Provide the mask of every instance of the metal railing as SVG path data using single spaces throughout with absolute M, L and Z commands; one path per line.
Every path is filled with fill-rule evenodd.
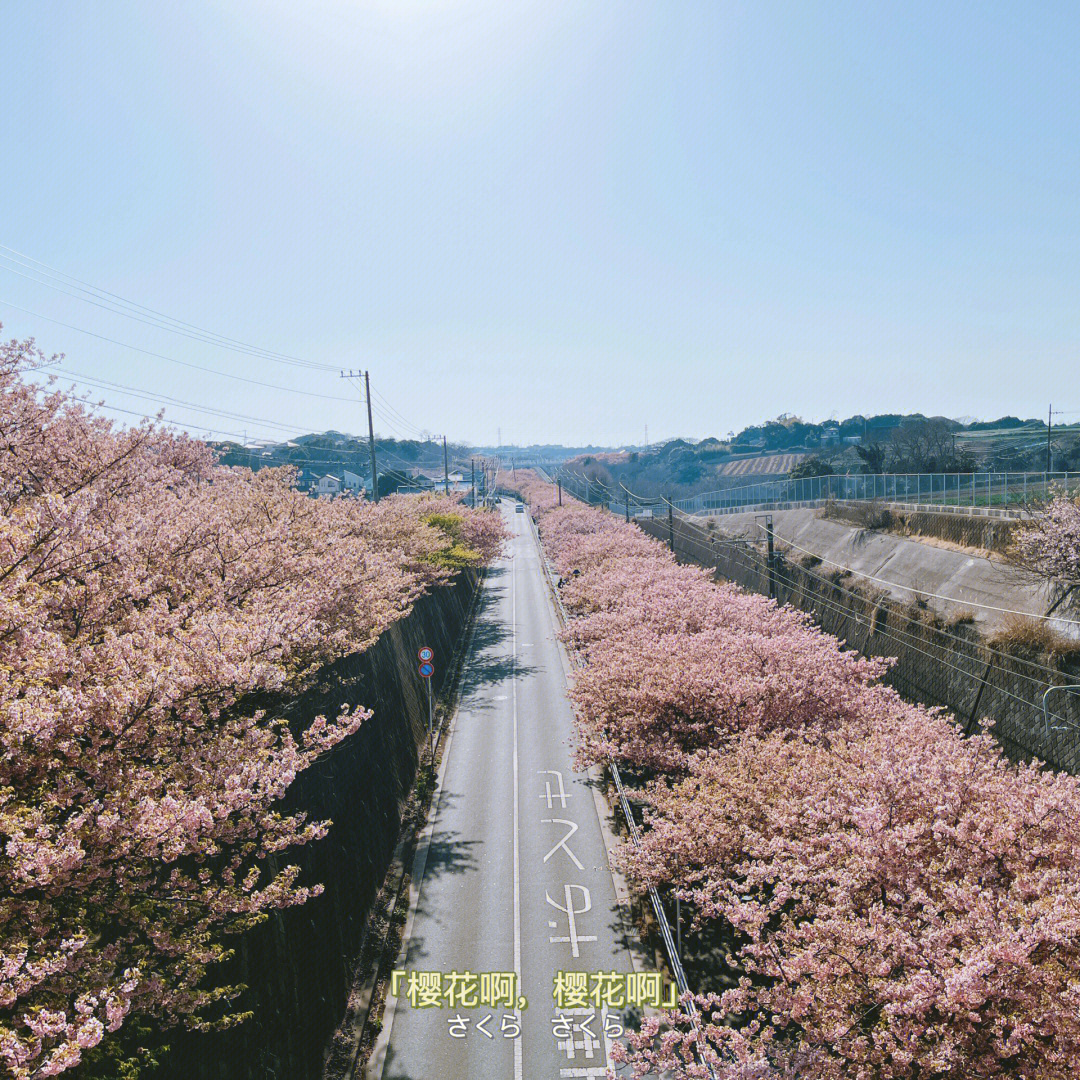
M 763 506 L 816 503 L 835 501 L 879 501 L 905 504 L 1018 510 L 1051 497 L 1057 489 L 1074 493 L 1080 490 L 1080 472 L 968 472 L 964 473 L 840 474 L 768 481 L 704 493 L 675 501 L 674 506 L 691 515 L 726 513 Z

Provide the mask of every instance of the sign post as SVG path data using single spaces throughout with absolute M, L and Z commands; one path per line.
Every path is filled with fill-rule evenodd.
M 425 681 L 427 686 L 428 710 L 429 756 L 429 773 L 432 784 L 432 790 L 434 790 L 434 751 L 433 728 L 433 700 L 431 684 L 431 680 L 435 670 L 433 664 L 434 652 L 430 647 L 424 646 L 418 650 L 418 672 Z

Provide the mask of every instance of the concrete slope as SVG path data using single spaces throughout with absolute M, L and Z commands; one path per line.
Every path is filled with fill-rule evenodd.
M 927 597 L 947 597 L 951 600 L 930 599 L 931 606 L 945 614 L 967 606 L 976 613 L 976 622 L 986 631 L 999 626 L 1005 614 L 990 609 L 1001 608 L 1034 615 L 1045 614 L 1059 594 L 1044 582 L 1007 566 L 1003 562 L 884 532 L 873 531 L 821 517 L 815 509 L 772 511 L 775 533 L 782 551 L 789 544 L 792 558 L 810 552 L 824 560 L 864 575 L 864 581 L 901 601 L 912 601 L 916 592 Z M 761 540 L 763 513 L 730 515 L 713 518 L 718 533 Z M 1078 609 L 1067 602 L 1054 612 L 1064 617 L 1053 625 L 1062 632 L 1076 637 Z
M 405 980 L 388 999 L 383 1028 L 367 1072 L 368 1080 L 547 1080 L 560 1077 L 603 1077 L 610 1062 L 602 1021 L 582 1012 L 570 1015 L 571 1038 L 554 1031 L 553 981 L 556 971 L 633 971 L 593 790 L 572 765 L 572 717 L 553 609 L 527 516 L 502 509 L 513 535 L 506 554 L 488 575 L 474 639 L 467 662 L 461 704 L 448 742 L 429 843 L 417 853 L 423 867 L 398 967 L 410 972 L 511 972 L 517 974 L 527 1008 L 418 1008 L 410 1004 Z M 452 1036 L 451 1022 L 459 1015 L 468 1021 L 463 1039 Z

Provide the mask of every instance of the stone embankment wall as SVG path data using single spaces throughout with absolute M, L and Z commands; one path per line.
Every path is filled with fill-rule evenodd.
M 436 651 L 438 677 L 444 676 L 464 632 L 478 580 L 474 575 L 461 575 L 455 585 L 434 590 L 419 600 L 410 615 L 388 629 L 371 649 L 333 664 L 323 671 L 315 687 L 287 705 L 286 714 L 300 723 L 320 714 L 334 715 L 344 702 L 373 709 L 375 714 L 348 740 L 295 780 L 283 809 L 305 811 L 311 819 L 334 821 L 328 836 L 283 858 L 303 867 L 302 882 L 322 882 L 326 892 L 299 908 L 277 913 L 237 942 L 237 955 L 224 977 L 249 985 L 237 1004 L 254 1012 L 252 1018 L 232 1031 L 206 1034 L 171 1033 L 171 1049 L 155 1076 L 165 1080 L 316 1080 L 322 1076 L 326 1043 L 342 1018 L 368 915 L 396 847 L 403 807 L 415 779 L 419 749 L 427 738 L 427 697 L 417 670 L 417 648 L 427 644 Z
M 1075 681 L 1080 675 L 1076 655 L 1015 654 L 993 646 L 963 612 L 943 614 L 925 606 L 892 598 L 856 577 L 810 559 L 789 558 L 777 553 L 772 576 L 772 590 L 778 601 L 811 613 L 824 629 L 865 654 L 897 658 L 886 680 L 909 700 L 948 709 L 968 732 L 986 717 L 995 721 L 992 729 L 1007 753 L 1017 759 L 1038 758 L 1073 773 L 1080 771 L 1080 694 L 1052 692 L 1050 731 L 1044 722 L 1042 696 L 1050 685 Z M 766 595 L 770 590 L 769 571 L 763 545 L 751 540 L 738 541 L 684 520 L 673 522 L 674 549 L 678 557 L 714 568 L 720 577 Z M 639 520 L 644 531 L 668 543 L 670 530 L 666 520 Z
M 1009 545 L 1018 517 L 1004 516 L 1000 511 L 995 514 L 984 512 L 961 513 L 957 512 L 928 511 L 899 504 L 833 502 L 824 504 L 823 515 L 832 519 L 866 527 L 880 528 L 899 535 L 939 539 L 961 547 L 1003 554 Z

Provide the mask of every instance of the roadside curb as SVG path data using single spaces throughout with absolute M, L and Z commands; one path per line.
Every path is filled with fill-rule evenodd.
M 349 1080 L 360 1080 L 367 1072 L 364 1056 L 364 1037 L 368 1029 L 377 990 L 387 976 L 384 966 L 388 944 L 394 931 L 394 914 L 400 907 L 407 850 L 413 848 L 412 881 L 416 881 L 417 860 L 422 848 L 426 860 L 426 847 L 441 791 L 442 771 L 449 749 L 456 712 L 465 657 L 474 632 L 477 612 L 486 577 L 486 568 L 480 568 L 461 637 L 447 670 L 447 677 L 436 705 L 439 722 L 434 735 L 436 756 L 439 761 L 437 779 L 422 826 L 417 835 L 417 823 L 402 830 L 380 891 L 388 893 L 384 906 L 386 927 L 370 962 L 352 1014 L 339 1029 L 347 1032 L 349 1037 L 348 1065 L 344 1075 Z M 384 1025 L 368 1060 L 373 1061 L 382 1035 L 388 1028 Z M 407 943 L 413 910 L 411 906 L 403 938 Z M 418 755 L 417 780 L 424 766 L 425 754 Z M 440 748 L 444 728 L 447 732 L 445 744 Z M 416 794 L 415 782 L 409 798 Z

